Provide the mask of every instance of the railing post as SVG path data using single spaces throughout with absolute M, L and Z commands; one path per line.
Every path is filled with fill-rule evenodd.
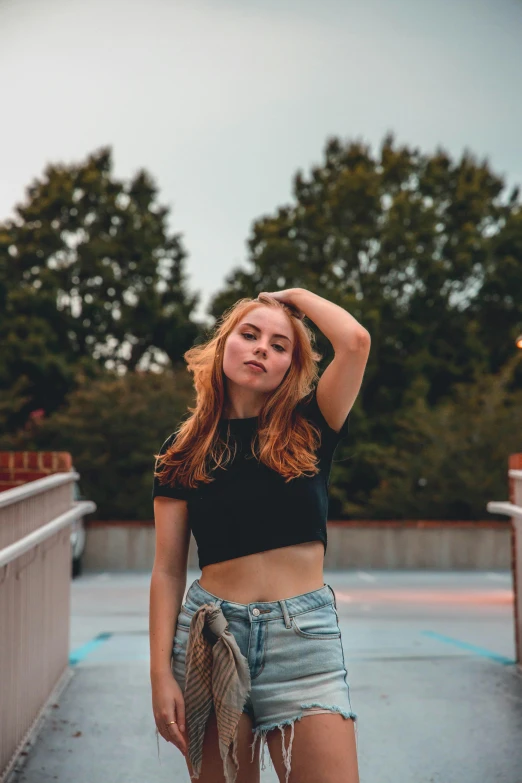
M 512 528 L 512 567 L 514 598 L 516 660 L 518 664 L 522 666 L 522 518 L 513 516 L 511 520 Z M 510 501 L 514 506 L 522 508 L 522 453 L 518 453 L 509 456 L 509 493 Z
M 509 484 L 509 502 L 491 501 L 487 503 L 487 510 L 491 513 L 500 513 L 511 517 L 512 572 L 514 595 L 514 632 L 517 664 L 522 667 L 522 453 L 510 455 L 508 472 Z

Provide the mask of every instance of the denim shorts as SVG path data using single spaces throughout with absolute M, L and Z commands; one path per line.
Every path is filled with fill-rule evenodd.
M 251 680 L 251 690 L 243 711 L 248 713 L 253 722 L 252 759 L 257 739 L 261 735 L 263 753 L 267 731 L 280 727 L 284 742 L 283 726 L 290 725 L 293 730 L 294 722 L 309 713 L 334 712 L 356 721 L 357 715 L 352 710 L 340 628 L 338 622 L 335 593 L 329 585 L 297 596 L 274 601 L 243 604 L 222 599 L 204 589 L 197 578 L 189 588 L 178 616 L 172 651 L 172 672 L 183 693 L 185 688 L 185 656 L 191 618 L 200 606 L 206 603 L 220 607 L 241 652 L 248 662 Z

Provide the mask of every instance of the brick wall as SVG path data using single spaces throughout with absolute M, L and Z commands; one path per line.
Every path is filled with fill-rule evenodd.
M 0 451 L 0 492 L 58 472 L 70 472 L 72 465 L 71 455 L 67 452 Z

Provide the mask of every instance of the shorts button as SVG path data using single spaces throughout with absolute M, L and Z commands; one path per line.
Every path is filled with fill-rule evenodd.
M 252 611 L 252 612 L 254 616 L 258 616 L 260 614 L 260 610 L 258 608 L 254 608 Z

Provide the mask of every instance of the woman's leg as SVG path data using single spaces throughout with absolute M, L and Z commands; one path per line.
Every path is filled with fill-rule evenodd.
M 252 721 L 248 713 L 243 713 L 239 721 L 238 730 L 237 755 L 239 766 L 236 783 L 260 783 L 259 744 L 252 761 Z M 217 725 L 215 712 L 212 710 L 207 723 L 204 740 L 201 773 L 196 783 L 226 783 L 223 771 L 223 763 L 219 751 Z M 192 774 L 192 768 L 188 757 L 186 757 L 187 766 L 190 774 Z
M 267 743 L 272 761 L 280 783 L 323 783 L 359 783 L 359 778 L 354 721 L 335 712 L 315 714 L 311 711 L 300 720 L 289 725 L 267 732 Z M 291 770 L 288 777 L 288 765 L 285 765 L 282 748 L 284 730 L 284 746 L 287 753 L 294 729 L 290 758 Z

